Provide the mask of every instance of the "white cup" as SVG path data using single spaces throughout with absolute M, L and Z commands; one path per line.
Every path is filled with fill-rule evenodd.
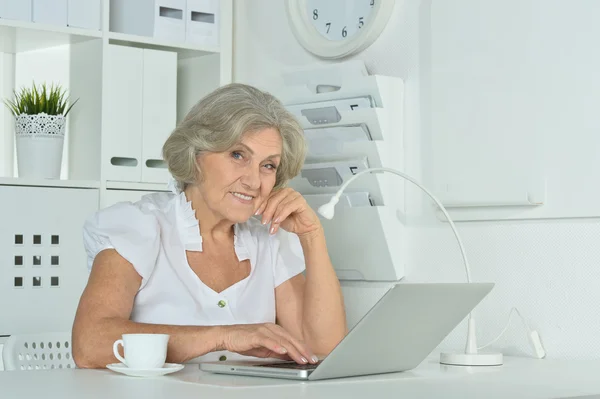
M 164 366 L 166 360 L 167 348 L 169 338 L 169 334 L 123 334 L 121 339 L 114 342 L 113 347 L 113 352 L 116 358 L 128 367 L 132 369 L 147 369 L 160 368 Z M 122 345 L 124 349 L 124 358 L 118 353 L 118 345 Z

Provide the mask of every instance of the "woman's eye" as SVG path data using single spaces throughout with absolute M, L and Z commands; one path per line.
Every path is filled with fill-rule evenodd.
M 234 152 L 236 151 L 232 152 L 232 154 L 231 154 L 234 159 L 242 159 L 242 154 L 239 152 Z
M 275 170 L 276 168 L 276 166 L 272 164 L 268 164 L 264 166 L 268 169 Z

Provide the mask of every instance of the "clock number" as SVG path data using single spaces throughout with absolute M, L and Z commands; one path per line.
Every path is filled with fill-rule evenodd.
M 370 0 L 370 6 L 374 6 L 374 4 L 375 0 Z
M 328 33 L 329 33 L 331 25 L 331 24 L 329 21 L 327 24 L 326 22 L 327 32 Z
M 318 9 L 314 9 L 313 12 L 313 20 L 317 20 L 319 16 L 318 13 Z
M 347 36 L 346 25 L 342 30 L 342 37 L 346 37 Z
M 359 29 L 362 28 L 363 24 L 364 26 L 364 17 L 360 17 L 359 20 L 359 26 L 358 24 Z

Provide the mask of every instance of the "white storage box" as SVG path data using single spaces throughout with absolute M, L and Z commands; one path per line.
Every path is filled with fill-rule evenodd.
M 172 52 L 144 49 L 143 84 L 142 161 L 142 182 L 167 183 L 170 175 L 162 156 L 162 146 L 176 125 L 177 83 L 177 53 Z
M 97 30 L 101 30 L 101 0 L 68 0 L 68 26 L 86 29 Z
M 186 0 L 110 0 L 110 30 L 113 32 L 153 37 L 178 42 L 185 42 L 185 28 Z
M 103 117 L 104 133 L 102 137 L 103 173 L 108 181 L 121 181 L 159 183 L 167 184 L 169 175 L 166 165 L 162 159 L 162 146 L 176 124 L 177 84 L 177 53 L 171 52 L 114 45 L 109 45 L 107 54 L 108 58 L 107 78 L 103 89 L 108 99 Z
M 220 11 L 219 0 L 187 0 L 186 27 L 186 41 L 202 45 L 219 46 L 220 18 Z
M 0 0 L 0 19 L 8 19 L 15 20 L 32 21 L 32 0 Z
M 67 10 L 68 0 L 33 0 L 33 22 L 62 26 L 67 26 L 68 14 Z
M 139 182 L 141 178 L 142 115 L 143 103 L 142 97 L 143 89 L 143 49 L 113 45 L 109 45 L 106 55 L 108 59 L 105 82 L 103 88 L 106 97 L 107 108 L 103 110 L 102 161 L 103 173 L 107 180 Z

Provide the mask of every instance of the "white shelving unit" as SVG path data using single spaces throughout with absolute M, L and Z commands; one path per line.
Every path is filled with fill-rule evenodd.
M 75 188 L 100 189 L 100 182 L 92 180 L 88 181 L 82 180 L 63 180 L 20 178 L 0 177 L 0 186 L 19 186 L 42 187 L 69 188 Z
M 76 43 L 96 39 L 100 39 L 104 36 L 101 31 L 96 31 L 84 29 L 51 25 L 24 21 L 5 19 L 0 18 L 0 51 L 4 53 L 16 54 Z
M 330 198 L 350 176 L 366 168 L 387 167 L 404 171 L 403 136 L 403 81 L 399 78 L 375 75 L 370 76 L 361 60 L 294 70 L 284 75 L 284 86 L 273 90 L 302 123 L 309 143 L 309 151 L 305 165 L 299 176 L 291 181 L 290 185 L 305 196 L 306 200 L 315 210 Z M 336 215 L 332 220 L 322 219 L 330 254 L 339 279 L 370 281 L 399 281 L 404 275 L 405 232 L 404 227 L 404 182 L 389 174 L 372 174 L 359 179 L 348 187 L 336 208 Z
M 85 219 L 98 209 L 123 200 L 135 201 L 145 193 L 167 190 L 167 174 L 159 158 L 162 144 L 176 124 L 201 97 L 218 87 L 232 81 L 232 0 L 219 0 L 219 46 L 195 44 L 190 41 L 175 41 L 111 32 L 109 19 L 111 0 L 84 0 L 91 3 L 101 2 L 101 29 L 86 29 L 1 18 L 2 5 L 9 1 L 20 2 L 24 0 L 0 0 L 0 99 L 12 98 L 13 91 L 36 82 L 61 83 L 72 97 L 79 99 L 68 117 L 61 180 L 25 179 L 17 177 L 15 146 L 14 118 L 2 103 L 0 111 L 0 203 L 5 205 L 0 241 L 0 288 L 3 303 L 23 303 L 21 308 L 5 309 L 12 317 L 0 317 L 0 334 L 38 332 L 49 326 L 56 330 L 69 330 L 76 301 L 87 278 L 86 258 L 81 239 L 81 228 Z M 127 173 L 127 168 L 111 168 L 111 158 L 126 156 L 118 153 L 125 145 L 133 153 L 138 155 L 139 173 Z M 60 270 L 54 268 L 55 256 L 60 256 Z M 39 257 L 41 264 L 28 264 L 32 257 Z M 47 242 L 60 235 L 60 245 Z M 57 309 L 61 309 L 61 318 L 54 317 Z M 70 307 L 64 308 L 65 298 L 69 299 Z M 42 237 L 42 243 L 37 245 L 35 237 Z
M 106 167 L 106 159 L 111 157 L 112 148 L 119 147 L 128 142 L 138 152 L 144 151 L 153 155 L 147 159 L 137 159 L 140 170 L 146 166 L 144 160 L 161 167 L 158 157 L 161 144 L 174 126 L 194 103 L 207 93 L 221 85 L 231 82 L 232 58 L 232 0 L 220 1 L 219 26 L 220 45 L 199 45 L 189 41 L 176 42 L 159 38 L 133 35 L 110 31 L 110 0 L 96 0 L 102 3 L 102 30 L 76 28 L 0 18 L 0 95 L 3 99 L 12 97 L 12 91 L 32 82 L 52 81 L 60 83 L 68 89 L 71 97 L 80 99 L 69 115 L 61 182 L 35 182 L 36 185 L 60 186 L 69 187 L 69 180 L 97 181 L 100 197 L 104 196 L 106 190 L 139 190 L 140 186 L 165 189 L 167 175 L 163 169 L 131 174 L 125 167 L 122 173 L 111 171 L 110 161 Z M 148 93 L 147 103 L 154 99 L 153 109 L 148 110 L 144 117 L 162 111 L 173 114 L 152 132 L 138 131 L 142 138 L 132 140 L 125 136 L 123 125 L 127 123 L 126 116 L 132 107 L 143 107 L 142 101 L 127 103 L 122 96 L 116 96 L 108 89 L 112 86 L 128 82 L 119 67 L 129 67 L 130 72 L 143 78 L 149 69 L 127 63 L 127 54 L 133 54 L 139 48 L 147 56 L 152 56 L 146 66 L 153 68 L 154 81 L 145 81 L 137 94 Z M 18 181 L 14 150 L 14 119 L 4 106 L 0 114 L 0 175 L 2 184 L 23 184 Z M 110 108 L 116 103 L 122 114 L 111 113 Z M 170 77 L 174 86 L 166 88 L 165 79 Z M 163 102 L 157 101 L 165 92 L 169 94 Z M 110 55 L 116 51 L 118 55 L 112 62 Z M 132 87 L 125 86 L 122 93 L 127 93 Z M 114 60 L 124 63 L 115 68 Z M 115 134 L 115 126 L 121 126 L 121 130 Z M 151 130 L 148 123 L 144 130 Z
M 211 46 L 201 46 L 185 42 L 183 43 L 175 43 L 171 41 L 158 38 L 158 39 L 115 32 L 108 32 L 108 38 L 110 43 L 128 46 L 177 52 L 180 58 L 187 58 L 220 53 L 219 47 Z

